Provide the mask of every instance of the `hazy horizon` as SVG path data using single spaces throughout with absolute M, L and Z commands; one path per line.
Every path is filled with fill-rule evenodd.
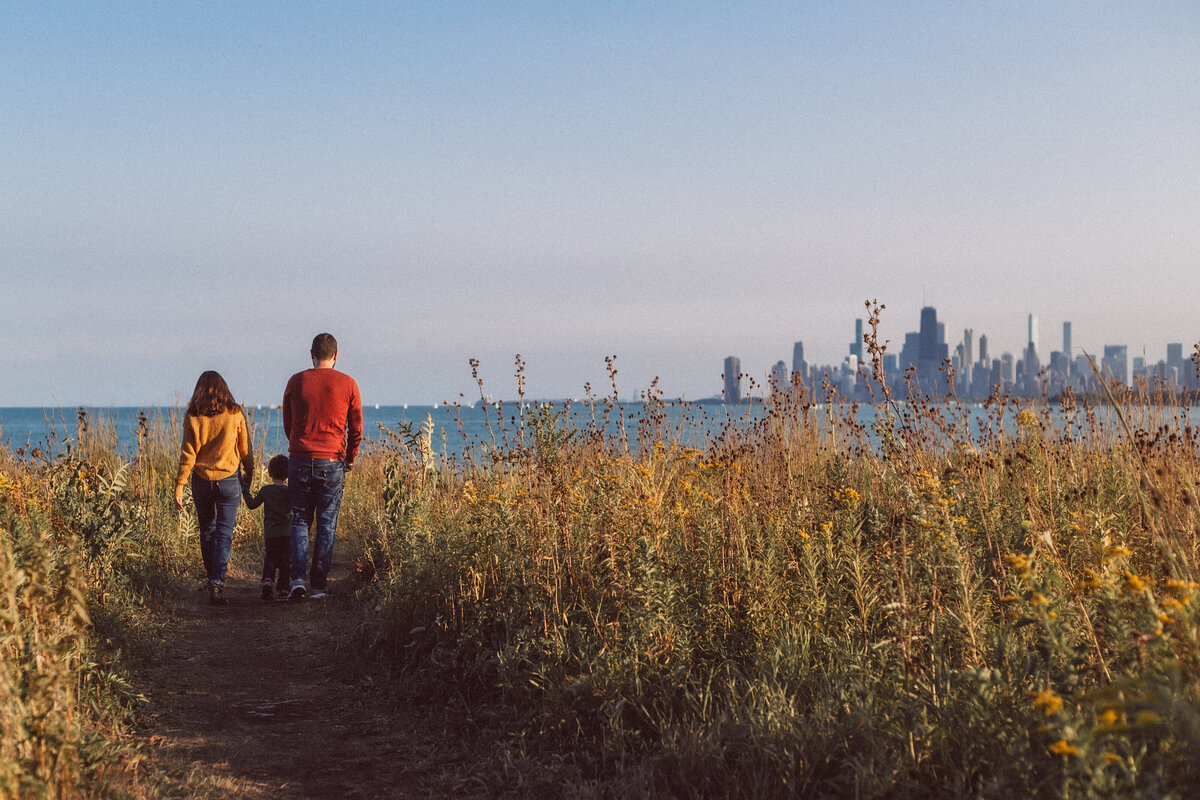
M 201 370 L 218 369 L 243 403 L 277 403 L 288 375 L 306 367 L 311 336 L 328 329 L 341 343 L 340 367 L 358 379 L 366 403 L 428 404 L 478 396 L 467 359 L 478 358 L 488 394 L 515 397 L 514 355 L 524 358 L 529 397 L 572 397 L 609 391 L 604 356 L 617 353 L 621 395 L 634 396 L 657 376 L 665 395 L 701 399 L 719 393 L 722 360 L 736 354 L 747 374 L 763 375 L 801 339 L 810 363 L 841 363 L 868 298 L 886 303 L 881 333 L 896 354 L 925 304 L 937 307 L 951 351 L 966 327 L 988 337 L 992 354 L 1022 351 L 1029 313 L 1039 316 L 1041 351 L 1057 350 L 1063 321 L 1072 321 L 1076 347 L 1127 344 L 1130 357 L 1164 358 L 1166 343 L 1200 341 L 1189 286 L 1200 258 L 1200 154 L 1197 150 L 1200 6 L 1162 3 L 871 4 L 865 3 L 627 4 L 124 3 L 104 6 L 53 2 L 9 7 L 0 31 L 0 163 L 7 180 L 0 202 L 2 406 L 170 405 L 189 394 Z

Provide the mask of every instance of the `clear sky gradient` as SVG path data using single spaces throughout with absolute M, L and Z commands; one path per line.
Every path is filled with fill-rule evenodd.
M 475 394 L 467 359 L 476 357 L 491 395 L 512 398 L 514 354 L 527 360 L 528 393 L 538 397 L 582 396 L 585 382 L 605 391 L 604 355 L 617 354 L 621 393 L 633 396 L 657 376 L 669 397 L 717 395 L 724 356 L 739 355 L 744 372 L 763 375 L 803 339 L 809 361 L 841 363 L 866 298 L 886 303 L 882 332 L 896 352 L 925 304 L 937 306 L 953 349 L 965 326 L 988 336 L 994 354 L 1024 347 L 1027 314 L 1039 315 L 1043 353 L 1060 347 L 1062 320 L 1073 321 L 1075 345 L 1094 352 L 1111 343 L 1158 361 L 1168 341 L 1198 342 L 1200 242 L 1200 5 L 1185 2 L 1025 3 L 724 2 L 6 3 L 0 13 L 0 406 L 168 404 L 187 397 L 202 369 L 218 369 L 244 403 L 278 402 L 288 375 L 306 366 L 310 337 L 325 329 L 339 337 L 342 367 L 359 380 L 366 403 L 432 403 Z

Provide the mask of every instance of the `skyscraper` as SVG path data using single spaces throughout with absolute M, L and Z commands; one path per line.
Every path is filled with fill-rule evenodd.
M 804 346 L 802 341 L 794 342 L 792 362 L 792 381 L 803 386 L 804 391 L 807 392 L 808 388 L 808 366 L 804 356 Z
M 963 384 L 968 388 L 968 394 L 972 384 L 973 364 L 974 359 L 973 346 L 973 329 L 964 329 L 963 338 L 963 362 L 961 366 Z
M 771 384 L 770 388 L 772 392 L 781 391 L 786 391 L 788 387 L 788 372 L 787 367 L 784 361 L 780 360 L 771 368 L 770 379 Z
M 1068 321 L 1064 321 L 1063 326 L 1063 352 L 1069 361 L 1072 357 L 1072 323 Z
M 859 362 L 862 362 L 863 346 L 863 320 L 859 318 L 855 320 L 855 340 L 850 344 L 849 351 L 850 354 L 856 356 Z
M 936 309 L 932 307 L 923 307 L 920 313 L 918 365 L 922 362 L 937 362 L 939 354 L 938 323 Z
M 909 366 L 914 366 L 919 362 L 920 340 L 920 334 L 917 332 L 907 332 L 905 335 L 904 343 L 901 349 L 899 361 L 901 369 L 907 370 Z
M 1038 320 L 1037 316 L 1033 314 L 1028 314 L 1028 332 L 1027 345 L 1036 353 L 1038 350 Z
M 807 370 L 807 365 L 804 358 L 804 346 L 802 341 L 796 341 L 793 346 L 792 369 L 793 373 L 797 373 L 806 374 Z
M 724 362 L 724 401 L 729 404 L 736 404 L 740 402 L 740 379 L 741 371 L 739 358 L 735 356 L 728 356 Z
M 1105 345 L 1103 349 L 1102 373 L 1106 377 L 1124 383 L 1128 383 L 1128 370 L 1127 347 L 1123 345 Z
M 1190 385 L 1189 378 L 1195 371 L 1186 369 L 1183 357 L 1182 343 L 1167 343 L 1166 348 L 1167 357 L 1166 362 L 1169 380 L 1179 387 L 1186 387 Z
M 933 307 L 925 307 L 921 309 L 918 360 L 917 364 L 918 378 L 922 393 L 936 395 L 940 395 L 946 388 L 939 371 L 941 363 L 948 355 L 948 347 L 944 342 L 944 325 L 938 322 L 936 311 Z
M 1037 379 L 1041 369 L 1040 358 L 1037 351 L 1035 340 L 1031 340 L 1027 345 L 1021 361 L 1022 368 L 1020 384 L 1018 388 L 1020 394 L 1031 396 L 1037 392 Z

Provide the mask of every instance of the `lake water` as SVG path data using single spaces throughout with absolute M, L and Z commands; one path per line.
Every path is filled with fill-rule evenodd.
M 730 425 L 746 430 L 766 415 L 764 404 L 681 403 L 654 407 L 634 402 L 622 404 L 620 412 L 597 402 L 595 409 L 581 403 L 553 406 L 554 412 L 563 414 L 576 429 L 601 431 L 636 448 L 639 431 L 654 426 L 657 439 L 703 448 Z M 469 447 L 486 449 L 515 443 L 522 435 L 518 422 L 520 407 L 513 402 L 499 406 L 372 406 L 364 408 L 364 436 L 370 447 L 402 442 L 423 425 L 431 426 L 433 451 L 445 457 L 460 457 Z M 52 455 L 75 443 L 79 433 L 79 408 L 11 408 L 0 408 L 0 445 L 14 451 L 38 447 Z M 109 407 L 84 409 L 88 428 L 84 435 L 101 435 L 127 457 L 136 452 L 138 423 L 143 416 L 149 429 L 173 444 L 179 442 L 182 408 Z M 246 408 L 255 444 L 266 455 L 288 451 L 278 408 Z M 1132 427 L 1153 432 L 1162 425 L 1199 427 L 1200 410 L 1188 407 L 1140 407 L 1132 411 Z M 957 431 L 967 428 L 973 437 L 996 424 L 993 414 L 978 404 L 958 407 L 936 406 L 943 417 L 955 419 Z M 827 432 L 830 412 L 844 417 L 850 414 L 850 405 L 811 408 L 810 420 Z M 858 406 L 857 420 L 872 443 L 877 443 L 871 428 L 877 410 L 871 405 Z M 1102 431 L 1119 436 L 1121 424 L 1110 410 L 1101 409 L 1097 413 Z M 1000 424 L 1011 430 L 1015 425 L 1016 406 L 1011 406 Z M 1048 414 L 1053 425 L 1063 427 L 1073 424 L 1053 411 Z M 837 426 L 844 437 L 849 426 Z
M 101 435 L 116 441 L 118 450 L 127 456 L 136 451 L 139 422 L 144 417 L 151 432 L 157 430 L 173 442 L 179 442 L 183 409 L 163 407 L 0 408 L 0 445 L 12 450 L 39 448 L 54 455 L 78 440 L 80 411 L 84 412 L 86 423 L 84 435 Z M 502 446 L 519 438 L 517 419 L 521 408 L 513 402 L 498 406 L 364 406 L 364 437 L 367 442 L 379 446 L 405 441 L 407 432 L 416 433 L 423 425 L 431 426 L 433 449 L 440 455 L 460 456 L 469 446 L 481 447 Z M 717 431 L 731 419 L 754 419 L 761 415 L 761 405 L 688 404 L 665 407 L 660 424 L 677 432 L 682 443 L 700 447 L 708 431 Z M 266 407 L 246 408 L 255 444 L 268 454 L 288 451 L 279 410 Z M 623 414 L 614 409 L 608 412 L 607 431 L 614 436 L 620 435 L 622 422 L 631 440 L 647 417 L 644 403 L 622 403 Z M 562 405 L 553 407 L 567 415 L 575 427 L 605 427 L 605 405 L 597 403 L 594 414 L 587 405 L 575 403 L 565 409 Z

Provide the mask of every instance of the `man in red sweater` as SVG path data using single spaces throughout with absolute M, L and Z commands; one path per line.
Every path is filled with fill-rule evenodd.
M 353 378 L 334 369 L 337 358 L 337 342 L 332 335 L 323 332 L 314 338 L 310 352 L 314 368 L 294 374 L 289 380 L 283 397 L 282 414 L 284 430 L 289 442 L 289 491 L 293 517 L 291 532 L 290 601 L 325 597 L 345 476 L 351 470 L 362 439 L 362 413 L 359 389 Z M 313 533 L 311 569 L 309 565 L 309 527 Z M 306 570 L 310 587 L 305 586 Z

